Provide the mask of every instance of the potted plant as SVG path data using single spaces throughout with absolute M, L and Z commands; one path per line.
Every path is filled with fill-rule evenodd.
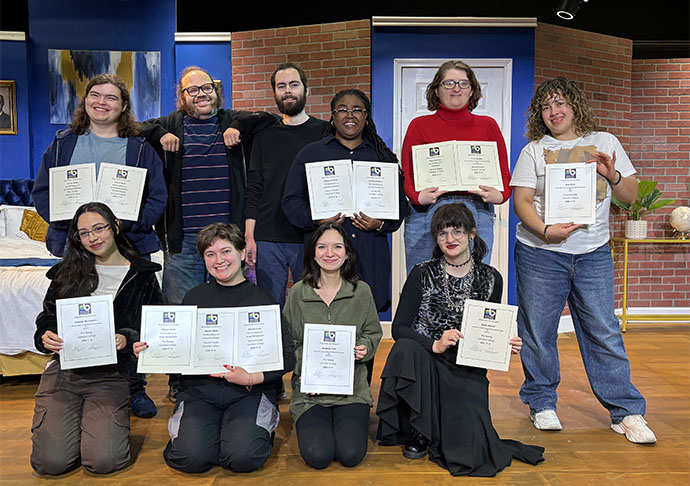
M 622 201 L 612 194 L 611 202 L 622 211 L 627 213 L 630 218 L 626 221 L 625 230 L 625 237 L 631 239 L 644 239 L 647 235 L 647 221 L 643 221 L 641 218 L 644 214 L 676 202 L 670 199 L 659 199 L 662 194 L 660 190 L 656 188 L 657 181 L 644 180 L 638 179 L 638 195 L 636 200 L 631 204 Z

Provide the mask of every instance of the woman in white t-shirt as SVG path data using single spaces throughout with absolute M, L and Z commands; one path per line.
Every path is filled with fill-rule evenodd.
M 623 201 L 633 202 L 638 194 L 635 170 L 617 138 L 609 133 L 596 131 L 593 113 L 582 92 L 575 83 L 560 76 L 540 84 L 529 106 L 527 136 L 530 142 L 522 151 L 514 169 L 511 182 L 514 192 L 514 208 L 519 220 L 515 252 L 516 278 L 519 309 L 518 329 L 524 343 L 521 354 L 525 378 L 519 396 L 530 408 L 530 418 L 538 430 L 561 430 L 562 426 L 556 414 L 557 390 L 560 378 L 557 338 L 559 320 L 567 301 L 570 310 L 584 365 L 594 394 L 610 415 L 612 429 L 634 443 L 652 443 L 657 440 L 643 418 L 646 408 L 645 399 L 630 381 L 630 368 L 617 318 L 614 313 L 613 265 L 609 244 L 609 206 L 612 192 Z M 546 163 L 595 163 L 597 171 L 596 220 L 594 224 L 585 225 L 570 223 L 544 224 L 544 184 Z

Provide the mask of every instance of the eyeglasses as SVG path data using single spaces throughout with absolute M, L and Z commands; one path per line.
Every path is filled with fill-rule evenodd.
M 467 235 L 467 234 L 464 230 L 455 228 L 449 232 L 447 231 L 441 231 L 437 234 L 437 238 L 444 241 L 448 239 L 449 234 L 452 234 L 453 238 L 456 239 L 460 239 Z
M 442 87 L 449 90 L 454 89 L 456 85 L 461 89 L 467 89 L 471 87 L 471 82 L 468 80 L 462 80 L 458 81 L 450 80 L 445 80 L 440 83 Z
M 93 234 L 94 236 L 98 236 L 103 233 L 106 229 L 110 227 L 110 224 L 101 225 L 95 226 L 90 230 L 79 230 L 76 235 L 82 240 L 88 239 L 90 234 Z
M 207 83 L 200 86 L 190 86 L 181 90 L 189 95 L 193 97 L 198 95 L 200 91 L 206 94 L 211 94 L 215 88 L 213 83 Z
M 365 108 L 357 107 L 350 109 L 342 107 L 336 109 L 332 111 L 333 115 L 340 116 L 345 116 L 349 114 L 356 117 L 360 117 L 364 115 L 367 111 Z

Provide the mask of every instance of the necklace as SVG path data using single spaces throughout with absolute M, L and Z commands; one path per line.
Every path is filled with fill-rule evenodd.
M 445 264 L 455 268 L 459 268 L 462 267 L 467 264 L 472 260 L 472 256 L 470 256 L 466 261 L 460 264 L 455 264 L 448 262 L 444 256 L 444 260 Z
M 469 271 L 464 277 L 460 277 L 460 287 L 456 294 L 457 300 L 455 300 L 451 294 L 451 286 L 449 276 L 446 270 L 446 265 L 450 265 L 444 258 L 442 261 L 442 268 L 444 275 L 444 294 L 448 307 L 456 313 L 461 313 L 464 309 L 464 304 L 470 294 L 474 277 L 474 264 L 472 259 L 469 260 L 470 264 Z

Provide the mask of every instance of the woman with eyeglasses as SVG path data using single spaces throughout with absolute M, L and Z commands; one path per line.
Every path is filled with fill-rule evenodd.
M 36 473 L 54 475 L 61 474 L 82 465 L 92 473 L 109 473 L 125 467 L 130 460 L 128 364 L 133 356 L 132 343 L 138 341 L 142 306 L 162 304 L 164 299 L 155 275 L 161 265 L 140 258 L 124 235 L 120 222 L 105 204 L 93 202 L 81 205 L 69 225 L 67 247 L 63 260 L 48 271 L 47 277 L 52 280 L 43 302 L 43 310 L 36 318 L 35 347 L 43 353 L 54 353 L 43 374 L 37 391 L 32 426 L 32 445 L 31 464 Z M 68 345 L 57 333 L 56 300 L 109 294 L 113 296 L 113 305 L 117 364 L 62 370 L 58 355 Z
M 377 309 L 382 312 L 389 308 L 391 299 L 389 285 L 391 261 L 387 235 L 398 229 L 410 209 L 403 190 L 402 173 L 399 174 L 399 220 L 380 220 L 361 213 L 349 215 L 338 213 L 329 218 L 316 221 L 312 220 L 305 168 L 305 164 L 310 162 L 347 159 L 397 164 L 397 158 L 377 133 L 371 111 L 371 102 L 361 90 L 349 89 L 338 92 L 330 103 L 332 113 L 329 126 L 323 138 L 304 147 L 296 156 L 289 171 L 283 196 L 283 210 L 291 223 L 305 231 L 305 242 L 309 241 L 312 233 L 321 224 L 327 222 L 341 223 L 352 240 L 358 261 L 357 272 L 372 289 Z
M 416 265 L 406 280 L 392 326 L 392 332 L 395 343 L 390 351 L 383 371 L 377 411 L 379 422 L 377 437 L 383 445 L 403 445 L 403 455 L 411 460 L 427 456 L 453 475 L 493 476 L 511 464 L 513 457 L 533 465 L 542 461 L 543 448 L 500 439 L 493 426 L 489 409 L 487 369 L 456 365 L 458 341 L 463 338 L 460 328 L 466 299 L 500 303 L 502 294 L 502 277 L 496 269 L 482 262 L 487 247 L 478 233 L 472 212 L 464 203 L 452 203 L 439 207 L 431 220 L 430 235 L 434 242 L 433 258 Z M 522 339 L 515 337 L 510 340 L 512 354 L 520 353 Z
M 435 113 L 414 118 L 409 125 L 403 142 L 401 162 L 405 178 L 405 193 L 411 202 L 412 208 L 405 222 L 405 249 L 408 274 L 416 264 L 431 259 L 434 242 L 427 231 L 434 213 L 442 205 L 454 202 L 463 202 L 472 213 L 477 223 L 477 231 L 488 247 L 483 262 L 490 264 L 493 241 L 494 205 L 505 203 L 511 196 L 509 163 L 505 142 L 497 123 L 493 118 L 472 113 L 482 96 L 481 87 L 472 69 L 462 61 L 448 61 L 441 65 L 426 90 L 427 109 Z M 480 186 L 480 190 L 465 192 L 447 192 L 435 187 L 427 187 L 419 191 L 415 190 L 415 180 L 412 152 L 415 146 L 446 141 L 494 141 L 497 145 L 500 168 L 504 188 L 502 192 L 490 186 Z

